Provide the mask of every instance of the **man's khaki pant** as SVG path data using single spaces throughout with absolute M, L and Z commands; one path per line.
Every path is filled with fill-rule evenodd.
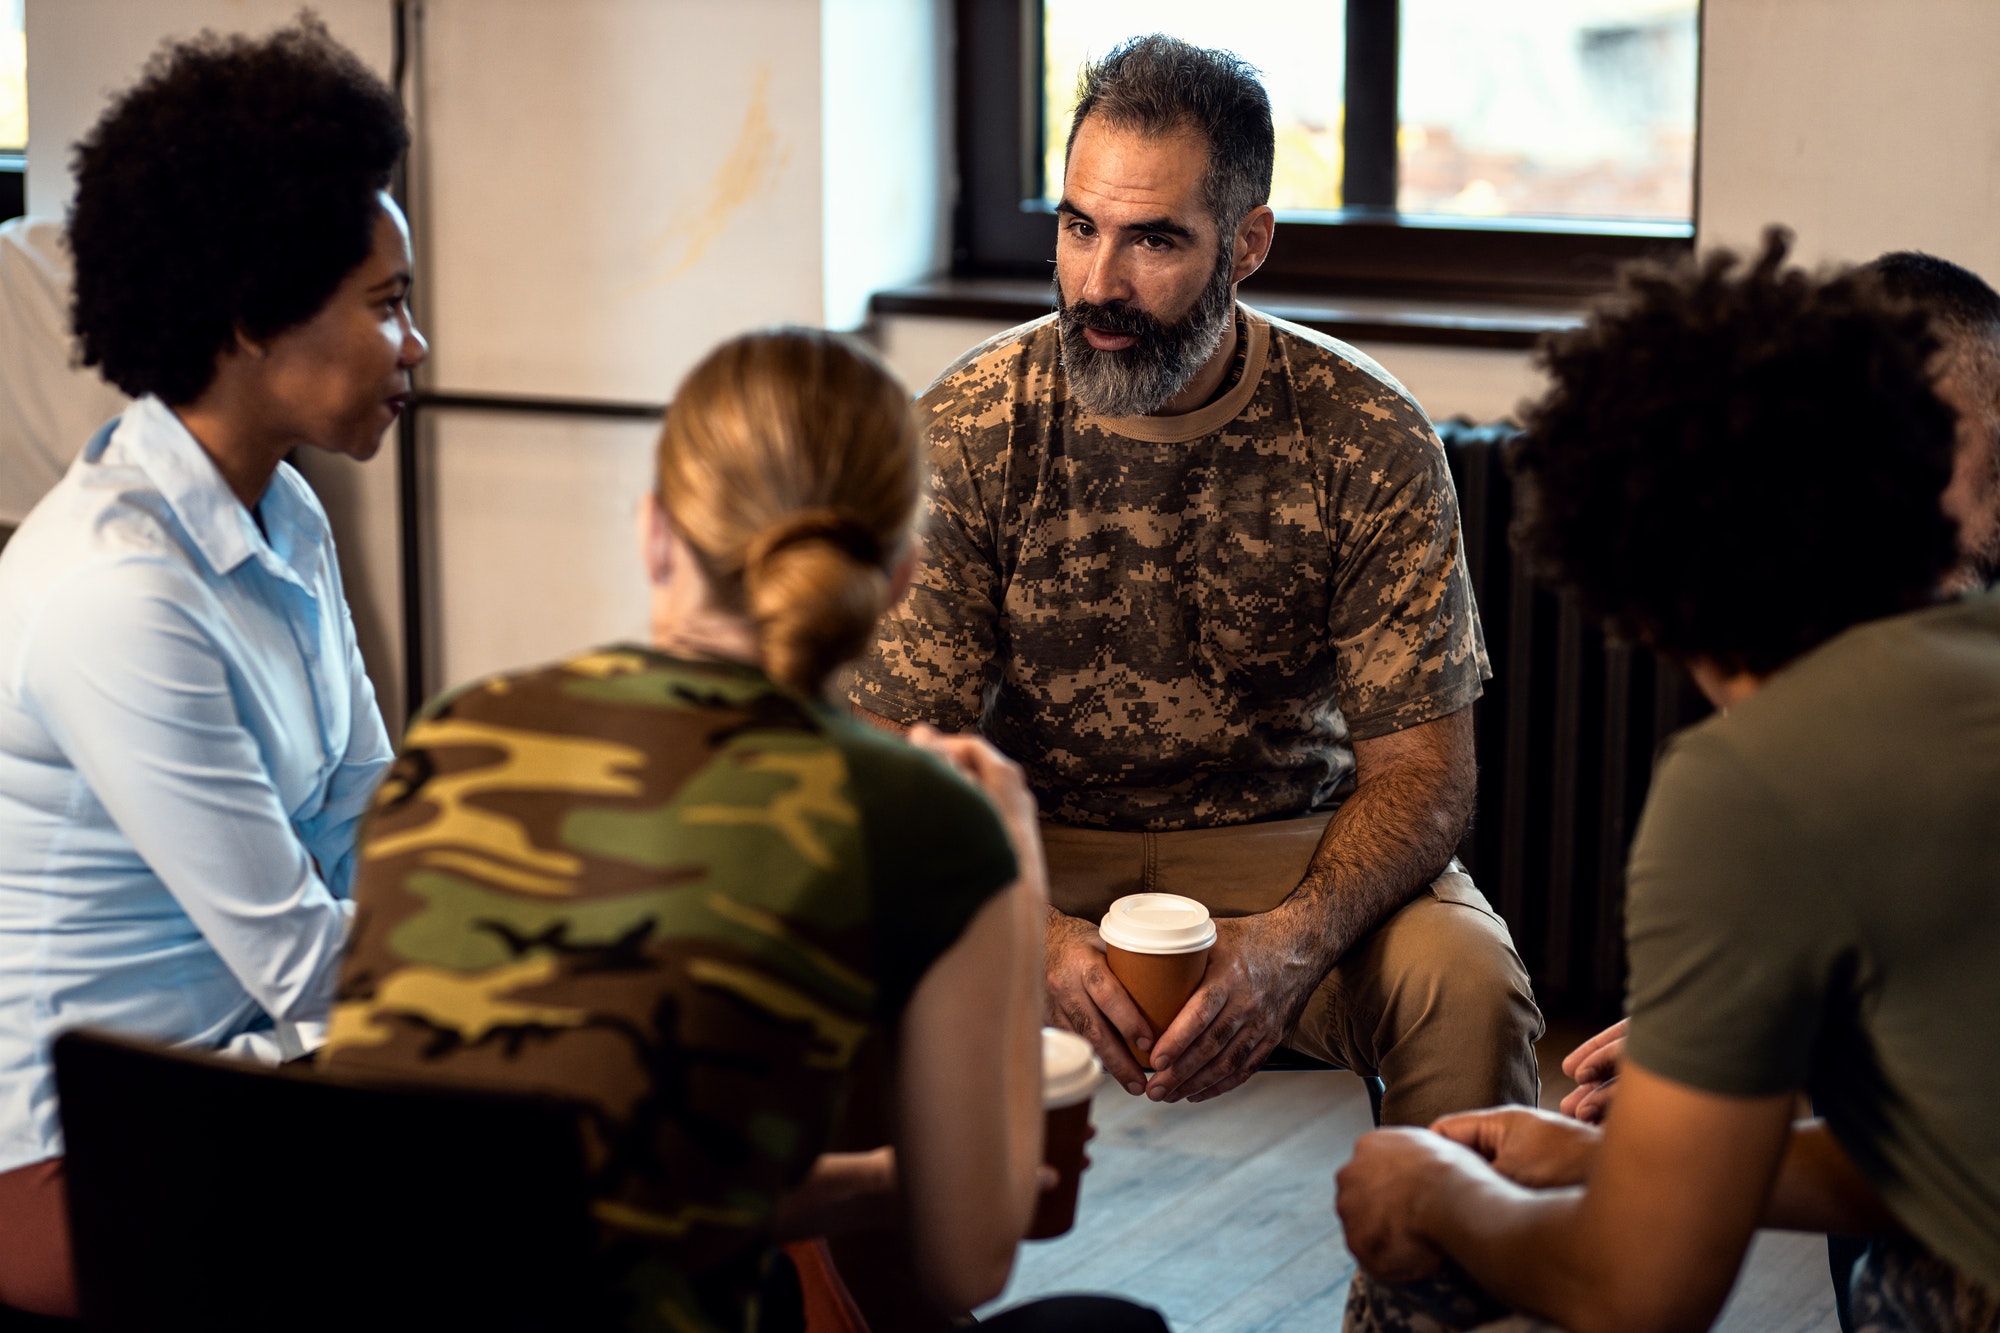
M 1423 1125 L 1444 1114 L 1504 1103 L 1537 1104 L 1540 1083 L 1532 1045 L 1544 1028 L 1527 975 L 1504 924 L 1455 860 L 1449 870 L 1349 950 L 1315 991 L 1285 1044 L 1300 1052 L 1384 1080 L 1383 1123 Z M 1298 886 L 1330 817 L 1321 816 L 1160 834 L 1083 829 L 1043 823 L 1052 902 L 1060 911 L 1096 923 L 1117 897 L 1140 892 L 1169 892 L 1202 901 L 1217 918 L 1250 915 L 1273 909 Z

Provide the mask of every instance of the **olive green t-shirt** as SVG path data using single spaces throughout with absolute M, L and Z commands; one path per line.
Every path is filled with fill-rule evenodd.
M 1968 1276 L 2000 1288 L 2000 597 L 1984 595 L 1856 627 L 1789 664 L 1747 700 L 1677 736 L 1660 765 L 1630 860 L 1627 929 L 1631 960 L 1629 1056 L 1650 1072 L 1713 1093 L 1754 1097 L 1804 1089 L 1904 1226 Z

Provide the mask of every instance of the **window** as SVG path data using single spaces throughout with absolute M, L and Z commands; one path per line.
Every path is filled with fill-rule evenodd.
M 1078 65 L 1132 34 L 1158 30 L 1237 52 L 1264 71 L 1279 139 L 1272 201 L 1287 225 L 1256 288 L 1462 299 L 1569 300 L 1600 290 L 1624 259 L 1686 250 L 1692 234 L 1699 0 L 1538 0 L 1534 5 L 1497 5 L 1486 0 L 1304 0 L 1255 6 L 1221 6 L 1213 0 L 1152 0 L 1145 7 L 1092 0 L 959 0 L 961 196 L 954 269 L 961 275 L 1045 274 L 1053 248 L 1052 197 L 1058 189 Z

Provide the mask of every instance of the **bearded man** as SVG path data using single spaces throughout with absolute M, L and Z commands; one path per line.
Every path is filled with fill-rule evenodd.
M 1058 313 L 1000 335 L 962 358 L 923 395 L 933 470 L 923 567 L 856 679 L 856 709 L 893 726 L 975 727 L 1025 766 L 1042 806 L 1052 894 L 1046 953 L 1053 1019 L 1087 1037 L 1126 1091 L 1168 1101 L 1208 1099 L 1240 1085 L 1279 1044 L 1384 1080 L 1383 1119 L 1420 1125 L 1455 1109 L 1536 1100 L 1539 1012 L 1505 926 L 1452 858 L 1474 801 L 1472 704 L 1490 673 L 1464 565 L 1455 491 L 1426 416 L 1388 372 L 1346 345 L 1238 304 L 1235 286 L 1258 269 L 1273 242 L 1271 109 L 1253 71 L 1234 57 L 1156 35 L 1129 42 L 1084 72 L 1067 152 L 1056 261 Z M 1155 1030 L 1108 969 L 1096 922 L 1114 898 L 1140 890 L 1178 893 L 1208 903 L 1219 930 L 1203 984 L 1165 1031 Z M 1157 1070 L 1147 1081 L 1126 1041 Z

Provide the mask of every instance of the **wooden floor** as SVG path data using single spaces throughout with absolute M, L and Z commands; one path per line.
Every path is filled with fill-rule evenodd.
M 1260 1075 L 1238 1090 L 1204 1105 L 1160 1106 L 1107 1085 L 1094 1104 L 1093 1165 L 1084 1177 L 1077 1225 L 1065 1238 L 1023 1244 L 1011 1282 L 994 1310 L 1037 1296 L 1080 1291 L 1112 1292 L 1158 1307 L 1177 1333 L 1338 1329 L 1353 1265 L 1332 1210 L 1332 1176 L 1371 1121 L 1361 1081 L 1346 1073 L 1275 1072 Z M 1718 1328 L 1733 1333 L 1836 1333 L 1823 1239 L 1772 1233 L 1759 1237 Z M 1544 1104 L 1553 1105 L 1568 1088 L 1553 1063 L 1584 1034 L 1567 1027 L 1544 1041 Z

